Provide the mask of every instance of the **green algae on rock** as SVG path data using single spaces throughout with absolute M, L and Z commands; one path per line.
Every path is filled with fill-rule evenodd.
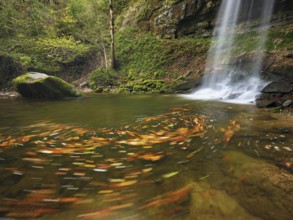
M 18 93 L 20 93 L 23 97 L 28 98 L 46 98 L 50 99 L 57 98 L 72 97 L 76 97 L 81 96 L 80 92 L 72 85 L 57 77 L 48 75 L 43 73 L 29 72 L 18 77 L 13 80 L 13 84 Z

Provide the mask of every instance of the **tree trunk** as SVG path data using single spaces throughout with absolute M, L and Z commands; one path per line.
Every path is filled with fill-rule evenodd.
M 108 61 L 106 48 L 103 40 L 102 43 L 102 44 L 104 56 L 104 60 L 106 69 L 108 69 Z
M 114 22 L 113 5 L 113 1 L 111 0 L 109 0 L 109 7 L 110 23 L 110 36 L 111 40 L 110 38 L 111 52 L 111 68 L 115 69 L 116 67 L 115 49 L 114 40 Z

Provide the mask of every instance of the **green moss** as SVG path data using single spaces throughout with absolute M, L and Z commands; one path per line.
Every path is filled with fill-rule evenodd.
M 116 37 L 117 41 L 117 58 L 120 65 L 120 70 L 126 74 L 136 75 L 136 77 L 140 76 L 141 77 L 147 76 L 148 78 L 151 73 L 157 72 L 164 76 L 164 67 L 168 60 L 167 56 L 168 49 L 163 46 L 161 41 L 154 36 L 150 34 L 140 34 L 132 29 L 127 29 L 117 33 Z
M 138 22 L 142 20 L 146 20 L 147 18 L 147 17 L 149 10 L 148 8 L 142 8 L 144 9 L 140 11 L 137 17 L 137 20 Z
M 116 33 L 116 52 L 118 63 L 118 69 L 114 70 L 99 68 L 90 74 L 90 86 L 93 90 L 100 86 L 109 87 L 118 87 L 117 92 L 122 93 L 169 93 L 173 91 L 175 87 L 179 82 L 177 78 L 182 75 L 180 68 L 172 69 L 175 62 L 178 62 L 177 66 L 187 66 L 191 58 L 198 56 L 198 54 L 205 54 L 208 49 L 210 40 L 208 39 L 179 39 L 171 40 L 161 39 L 149 33 L 142 33 L 130 27 Z
M 32 98 L 51 98 L 74 97 L 81 95 L 75 87 L 68 83 L 57 77 L 51 76 L 47 76 L 46 74 L 34 73 L 27 73 L 20 76 L 13 80 L 14 87 L 23 97 Z
M 46 57 L 47 60 L 51 60 L 53 62 L 58 62 L 62 64 L 67 64 L 73 62 L 78 57 L 84 56 L 90 51 L 91 47 L 85 44 L 84 44 L 70 36 L 63 36 L 65 37 L 47 38 L 40 38 L 36 43 L 36 52 L 41 53 L 39 52 L 45 53 Z
M 120 94 L 127 94 L 131 93 L 131 92 L 130 88 L 123 87 L 119 87 L 116 92 Z
M 167 5 L 171 5 L 176 3 L 176 1 L 174 0 L 164 0 L 164 3 Z
M 117 40 L 116 44 L 117 54 L 117 58 L 120 65 L 119 72 L 124 76 L 128 77 L 128 80 L 137 78 L 148 79 L 163 79 L 167 77 L 176 78 L 180 73 L 174 73 L 170 66 L 177 60 L 181 58 L 186 58 L 188 63 L 188 58 L 197 56 L 200 53 L 204 53 L 208 50 L 210 39 L 181 39 L 169 40 L 161 39 L 149 33 L 141 33 L 134 29 L 129 28 L 117 33 Z
M 100 86 L 95 89 L 95 93 L 101 93 L 106 89 L 102 86 Z
M 115 71 L 110 69 L 103 68 L 99 68 L 97 69 L 91 73 L 89 80 L 89 84 L 91 88 L 95 90 L 100 87 L 103 86 L 101 87 L 113 86 L 117 84 L 117 81 L 116 83 L 117 77 Z
M 171 93 L 171 84 L 165 81 L 166 80 L 162 80 L 146 79 L 148 80 L 136 79 L 138 80 L 130 81 L 126 84 L 126 89 L 128 92 L 137 93 Z
M 53 76 L 49 76 L 48 80 L 44 81 L 44 83 L 47 81 L 48 88 L 49 87 L 59 93 L 60 93 L 60 97 L 68 96 L 75 97 L 80 96 L 81 94 L 74 86 L 57 77 Z
M 0 50 L 3 54 L 7 54 L 10 58 L 11 62 L 17 64 L 17 69 L 21 71 L 6 71 L 8 76 L 8 74 L 14 76 L 20 72 L 31 71 L 44 72 L 53 75 L 62 76 L 66 75 L 66 78 L 73 78 L 81 74 L 94 52 L 94 48 L 91 46 L 80 42 L 70 37 L 53 38 L 49 37 L 49 38 L 43 36 L 36 38 L 0 39 Z M 7 66 L 6 62 L 0 59 L 0 64 L 4 69 L 8 70 L 10 65 Z
M 283 29 L 274 29 L 269 32 L 268 41 L 267 46 L 268 50 L 274 50 L 289 49 L 293 50 L 293 43 L 292 45 L 293 37 L 293 32 L 292 28 L 287 30 L 286 28 L 281 28 Z
M 293 33 L 292 28 L 287 29 L 281 26 L 280 27 L 276 27 L 269 30 L 266 45 L 266 51 L 269 52 L 274 50 L 293 49 L 292 43 L 293 37 Z M 235 42 L 237 42 L 237 47 L 234 48 L 234 52 L 235 54 L 239 54 L 245 52 L 249 52 L 253 51 L 257 49 L 256 46 L 257 45 L 260 38 L 261 37 L 262 37 L 258 31 L 250 31 L 252 32 L 247 32 L 236 36 Z

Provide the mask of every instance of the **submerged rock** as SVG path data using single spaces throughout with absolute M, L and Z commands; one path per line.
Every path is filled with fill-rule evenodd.
M 267 98 L 259 98 L 258 100 L 257 98 L 256 105 L 257 107 L 262 108 L 268 108 L 277 107 L 278 105 L 275 101 L 270 99 L 271 98 L 265 99 Z
M 224 156 L 226 159 L 222 167 L 223 171 L 227 177 L 234 179 L 234 184 L 228 184 L 230 183 L 227 179 L 226 188 L 228 193 L 235 196 L 243 208 L 255 216 L 259 216 L 263 219 L 291 219 L 293 212 L 293 197 L 291 196 L 293 191 L 293 176 L 291 173 L 279 168 L 273 164 L 250 157 L 240 152 L 230 151 Z
M 48 75 L 43 73 L 29 72 L 18 77 L 13 80 L 14 86 L 18 93 L 20 93 L 23 97 L 30 98 L 46 98 L 51 99 L 56 98 L 73 97 L 77 97 L 81 95 L 79 91 L 72 85 L 57 77 Z
M 293 100 L 287 100 L 283 103 L 283 107 L 288 107 L 292 105 L 293 104 Z

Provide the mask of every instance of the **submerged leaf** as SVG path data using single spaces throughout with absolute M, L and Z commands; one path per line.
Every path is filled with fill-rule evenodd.
M 163 197 L 154 199 L 154 200 L 140 207 L 140 209 L 143 209 L 156 206 L 160 206 L 168 204 L 177 202 L 188 199 L 192 188 L 190 187 L 192 186 L 186 186 L 182 188 L 173 192 L 167 194 Z
M 156 154 L 158 155 L 152 153 L 148 153 L 143 155 L 142 155 L 138 158 L 140 158 L 147 161 L 158 161 L 162 159 L 163 157 L 164 159 L 164 155 L 159 154 L 161 155 Z
M 163 178 L 169 178 L 175 176 L 180 172 L 178 170 L 177 172 L 173 172 L 162 175 Z

